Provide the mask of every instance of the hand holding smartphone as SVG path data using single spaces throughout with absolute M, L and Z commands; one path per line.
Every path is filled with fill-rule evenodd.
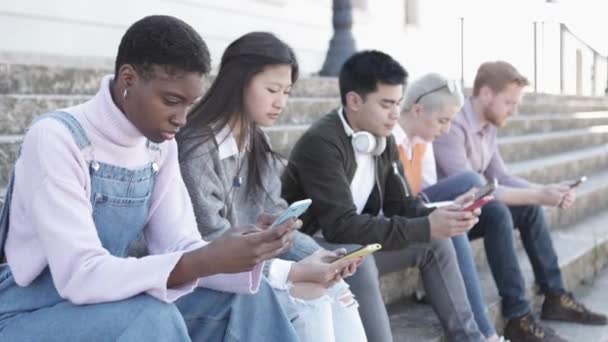
M 271 229 L 282 224 L 288 220 L 292 218 L 297 218 L 300 216 L 308 209 L 312 202 L 309 198 L 304 200 L 294 202 L 275 220 L 269 228 Z
M 463 210 L 472 212 L 488 203 L 491 199 L 485 198 L 490 195 L 495 191 L 497 184 L 496 180 L 488 181 L 483 187 L 479 189 L 472 204 L 464 208 Z
M 423 203 L 423 205 L 427 208 L 439 208 L 447 206 L 454 204 L 454 201 L 439 201 L 441 202 L 437 202 Z
M 370 244 L 366 246 L 364 246 L 349 253 L 334 261 L 335 262 L 339 261 L 352 259 L 365 256 L 375 252 L 381 249 L 383 247 L 379 244 Z
M 571 188 L 569 189 L 573 189 L 579 186 L 583 183 L 587 181 L 587 177 L 585 176 L 583 176 L 581 177 L 575 181 L 567 185 Z

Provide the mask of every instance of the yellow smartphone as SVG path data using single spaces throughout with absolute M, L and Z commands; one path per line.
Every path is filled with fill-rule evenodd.
M 382 247 L 381 245 L 376 243 L 377 244 L 371 244 L 364 246 L 349 253 L 336 260 L 335 262 L 343 260 L 353 259 L 359 257 L 363 257 L 370 254 L 375 252 L 381 249 Z

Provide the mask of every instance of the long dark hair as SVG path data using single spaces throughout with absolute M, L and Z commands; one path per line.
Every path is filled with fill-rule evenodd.
M 186 125 L 182 128 L 177 136 L 177 140 L 181 148 L 188 144 L 182 144 L 189 140 L 202 144 L 212 141 L 217 144 L 214 139 L 217 134 L 228 125 L 235 116 L 239 116 L 241 137 L 249 139 L 247 146 L 249 150 L 247 179 L 245 191 L 249 196 L 261 190 L 265 192 L 261 176 L 269 168 L 271 159 L 279 160 L 280 156 L 272 150 L 263 132 L 253 121 L 249 119 L 244 107 L 244 99 L 245 89 L 253 77 L 269 66 L 286 64 L 291 66 L 291 72 L 292 84 L 297 80 L 299 69 L 295 54 L 289 46 L 274 35 L 267 32 L 252 32 L 242 36 L 230 44 L 226 49 L 222 57 L 218 74 L 208 90 L 199 103 L 194 106 L 188 116 Z M 186 158 L 197 146 L 191 146 L 185 150 L 180 150 L 180 161 Z

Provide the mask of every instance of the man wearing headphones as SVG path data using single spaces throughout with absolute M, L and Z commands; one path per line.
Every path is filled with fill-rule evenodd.
M 381 243 L 385 251 L 366 258 L 364 266 L 348 281 L 359 302 L 361 315 L 368 339 L 372 341 L 392 341 L 388 317 L 379 290 L 378 275 L 413 266 L 420 268 L 428 298 L 439 318 L 449 341 L 484 341 L 483 337 L 473 318 L 452 244 L 448 238 L 468 231 L 478 220 L 479 211 L 469 212 L 461 209 L 473 198 L 471 191 L 456 199 L 455 204 L 431 211 L 415 198 L 403 176 L 396 145 L 391 133 L 398 121 L 407 73 L 400 64 L 386 54 L 376 51 L 363 51 L 352 56 L 343 65 L 339 78 L 342 108 L 332 111 L 311 126 L 294 147 L 282 179 L 282 195 L 289 203 L 306 198 L 312 199 L 311 208 L 301 217 L 304 223 L 303 231 L 316 237 L 328 247 L 336 245 Z

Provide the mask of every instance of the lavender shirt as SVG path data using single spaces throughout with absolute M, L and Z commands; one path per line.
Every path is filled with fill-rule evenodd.
M 482 175 L 489 179 L 496 179 L 500 185 L 519 188 L 526 188 L 530 186 L 529 182 L 508 172 L 498 149 L 497 140 L 497 128 L 489 123 L 482 125 L 478 114 L 474 112 L 470 99 L 467 99 L 463 107 L 454 117 L 450 131 L 434 141 L 434 148 L 438 178 L 442 179 L 466 171 L 473 171 Z

